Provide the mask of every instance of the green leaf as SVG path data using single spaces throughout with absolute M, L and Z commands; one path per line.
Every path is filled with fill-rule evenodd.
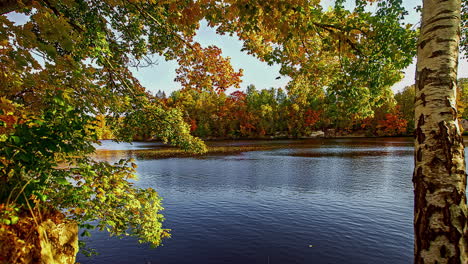
M 35 120 L 31 122 L 39 125 L 43 125 L 45 123 L 41 120 L 35 119 L 37 120 Z
M 80 227 L 82 228 L 91 229 L 95 229 L 95 226 L 90 224 L 81 224 Z
M 86 230 L 84 230 L 81 234 L 82 237 L 89 237 L 92 235 Z
M 58 178 L 55 180 L 58 184 L 63 185 L 68 185 L 71 183 L 69 182 L 64 178 L 62 177 L 63 178 Z
M 37 193 L 36 195 L 37 195 L 42 202 L 45 202 L 47 200 L 48 196 L 46 195 Z
M 53 99 L 53 101 L 57 104 L 61 106 L 64 106 L 65 104 L 64 100 L 61 98 L 57 96 L 56 95 Z
M 13 142 L 17 144 L 20 143 L 20 138 L 17 136 L 11 136 L 11 138 L 13 141 Z
M 19 217 L 17 216 L 12 216 L 10 217 L 11 221 L 11 224 L 15 224 L 19 221 Z

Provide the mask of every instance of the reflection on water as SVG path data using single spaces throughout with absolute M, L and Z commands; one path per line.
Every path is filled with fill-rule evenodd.
M 96 146 L 100 151 L 105 150 L 109 150 L 113 151 L 120 150 L 125 150 L 127 151 L 132 150 L 153 149 L 161 148 L 165 146 L 165 145 L 159 142 L 131 142 L 133 143 L 122 142 L 118 143 L 113 141 L 107 140 L 103 140 L 100 145 L 96 145 Z
M 106 142 L 97 153 L 97 158 L 111 161 L 129 157 L 137 158 L 139 178 L 138 187 L 154 187 L 164 199 L 166 227 L 171 228 L 173 237 L 165 241 L 164 246 L 154 249 L 138 244 L 135 239 L 118 240 L 101 233 L 95 233 L 88 243 L 102 254 L 94 258 L 79 257 L 79 263 L 411 263 L 413 246 L 412 215 L 413 196 L 411 178 L 413 166 L 412 139 L 400 138 L 386 139 L 340 139 L 318 140 L 250 141 L 211 142 L 212 146 L 275 146 L 271 149 L 226 155 L 209 155 L 202 158 L 138 159 L 138 149 L 163 147 L 158 144 L 138 143 L 138 145 L 120 147 L 111 142 Z
M 364 150 L 360 151 L 341 151 L 337 152 L 333 151 L 332 152 L 310 151 L 306 152 L 304 151 L 286 154 L 290 156 L 303 157 L 314 157 L 318 158 L 327 157 L 335 157 L 352 158 L 356 158 L 374 156 L 372 157 L 381 156 L 404 156 L 413 155 L 413 150 L 390 150 L 386 151 L 370 150 Z

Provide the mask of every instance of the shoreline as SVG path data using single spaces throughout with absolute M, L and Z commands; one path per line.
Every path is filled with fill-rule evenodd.
M 157 159 L 180 158 L 202 158 L 210 156 L 233 154 L 237 154 L 245 152 L 271 150 L 283 148 L 285 145 L 292 146 L 299 148 L 303 147 L 302 141 L 307 140 L 313 140 L 318 142 L 319 144 L 320 140 L 341 139 L 367 139 L 390 138 L 410 138 L 410 136 L 390 137 L 360 137 L 338 136 L 340 137 L 326 138 L 322 137 L 300 138 L 240 138 L 236 139 L 230 138 L 215 138 L 203 139 L 206 143 L 208 151 L 200 154 L 187 152 L 176 147 L 168 145 L 161 145 L 160 147 L 152 149 L 142 149 L 120 150 L 101 149 L 96 152 L 102 152 L 123 151 L 128 153 L 138 159 Z M 230 142 L 247 142 L 251 140 L 252 144 L 248 143 L 245 145 L 239 144 L 241 145 L 232 144 L 234 145 L 218 145 L 215 143 Z M 160 142 L 153 139 L 153 141 L 134 141 L 137 142 Z M 289 143 L 280 142 L 283 140 L 293 141 Z M 265 145 L 265 141 L 270 141 L 271 143 Z M 253 141 L 262 141 L 257 144 Z

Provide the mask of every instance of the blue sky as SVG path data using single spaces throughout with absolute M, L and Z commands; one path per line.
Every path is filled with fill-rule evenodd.
M 253 84 L 258 88 L 283 87 L 287 84 L 290 79 L 283 76 L 279 79 L 275 78 L 279 76 L 279 65 L 270 66 L 266 63 L 260 61 L 251 55 L 241 51 L 242 43 L 235 37 L 230 37 L 226 35 L 216 35 L 215 29 L 207 27 L 205 22 L 203 22 L 194 40 L 199 42 L 204 46 L 215 45 L 222 49 L 222 56 L 231 58 L 231 63 L 236 70 L 241 68 L 245 70 L 242 79 L 241 89 L 245 89 L 249 84 Z M 167 62 L 162 58 L 158 60 L 158 66 L 143 68 L 133 72 L 146 88 L 152 90 L 164 90 L 167 94 L 180 88 L 180 84 L 173 81 L 175 77 L 175 69 L 178 67 L 176 62 L 173 61 Z M 231 88 L 228 92 L 236 90 Z
M 223 50 L 223 56 L 230 57 L 233 67 L 237 70 L 241 68 L 244 69 L 244 75 L 242 79 L 241 90 L 245 90 L 248 85 L 253 84 L 259 89 L 263 89 L 285 87 L 289 80 L 288 77 L 283 76 L 279 79 L 275 79 L 279 76 L 279 65 L 270 66 L 254 57 L 243 52 L 241 52 L 242 44 L 236 37 L 231 37 L 227 35 L 216 35 L 215 29 L 207 27 L 206 23 L 202 23 L 195 40 L 199 42 L 204 46 L 215 45 Z M 168 94 L 180 88 L 180 83 L 174 82 L 175 74 L 175 70 L 178 66 L 176 61 L 166 61 L 162 58 L 155 57 L 157 64 L 150 67 L 137 69 L 133 69 L 134 74 L 147 89 L 154 92 L 160 90 L 164 91 Z M 419 25 L 419 13 L 415 12 L 414 8 L 422 2 L 419 0 L 403 0 L 405 6 L 409 13 L 404 22 Z M 398 91 L 405 87 L 414 83 L 415 75 L 415 59 L 414 63 L 405 70 L 405 77 L 391 88 L 395 91 Z M 458 73 L 459 77 L 468 77 L 468 64 L 467 59 L 459 60 L 459 68 Z M 27 19 L 27 17 L 13 13 L 8 14 L 9 18 L 18 23 L 24 23 Z M 332 4 L 332 0 L 323 0 L 322 5 L 325 9 Z M 370 12 L 377 7 L 374 6 L 369 8 Z M 353 4 L 350 4 L 346 7 L 351 8 Z M 230 89 L 229 93 L 236 89 Z M 351 3 L 355 1 L 347 1 Z
M 252 56 L 245 53 L 241 52 L 242 44 L 236 37 L 232 37 L 225 35 L 220 36 L 215 33 L 215 29 L 207 27 L 206 23 L 202 23 L 195 40 L 199 42 L 204 46 L 215 45 L 223 50 L 223 56 L 231 57 L 231 63 L 236 70 L 240 68 L 244 69 L 244 75 L 242 79 L 241 90 L 245 90 L 248 85 L 253 84 L 259 89 L 267 89 L 273 87 L 285 87 L 290 78 L 283 76 L 279 79 L 275 79 L 279 76 L 279 65 L 268 66 L 267 63 L 262 62 Z M 168 94 L 175 90 L 180 89 L 180 84 L 173 81 L 175 77 L 176 62 L 167 62 L 162 59 L 158 59 L 158 65 L 151 67 L 134 70 L 135 75 L 146 88 L 152 91 L 162 90 Z M 415 74 L 415 60 L 404 72 L 405 77 L 391 88 L 395 91 L 398 91 L 409 85 L 414 84 Z M 420 13 L 416 13 L 414 8 L 422 2 L 415 0 L 403 0 L 405 6 L 409 13 L 405 20 L 406 23 L 410 23 L 419 26 Z M 468 77 L 468 63 L 466 59 L 459 62 L 459 77 Z M 321 3 L 326 8 L 332 1 L 326 0 Z M 234 88 L 227 91 L 230 92 L 234 91 Z M 374 7 L 370 7 L 370 12 Z

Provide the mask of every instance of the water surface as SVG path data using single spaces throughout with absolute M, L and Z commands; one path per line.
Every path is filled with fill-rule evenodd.
M 172 229 L 172 238 L 164 240 L 164 246 L 154 249 L 137 243 L 136 239 L 129 238 L 121 240 L 109 237 L 106 233 L 94 232 L 88 244 L 101 254 L 93 258 L 78 257 L 79 263 L 300 263 L 392 263 L 412 263 L 413 241 L 412 221 L 413 217 L 413 195 L 412 190 L 413 150 L 411 138 L 387 138 L 383 139 L 337 139 L 266 141 L 227 141 L 209 143 L 216 146 L 275 145 L 274 149 L 223 155 L 210 155 L 198 158 L 138 159 L 137 149 L 161 148 L 161 144 L 139 143 L 133 145 L 104 142 L 97 154 L 98 158 L 112 160 L 133 156 L 137 158 L 139 180 L 138 187 L 154 187 L 164 199 L 165 226 Z

